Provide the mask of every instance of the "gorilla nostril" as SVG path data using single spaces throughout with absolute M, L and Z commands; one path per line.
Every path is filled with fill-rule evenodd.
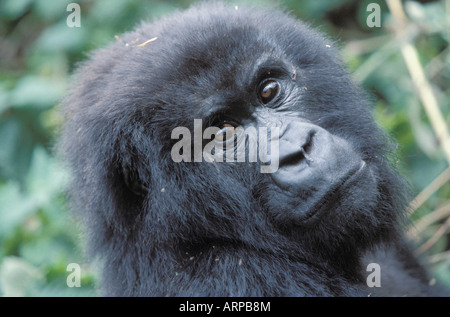
M 307 162 L 308 163 L 313 161 L 313 160 L 310 155 L 311 149 L 313 145 L 313 138 L 316 132 L 317 131 L 311 130 L 308 134 L 308 136 L 305 143 L 301 148 L 301 152 Z
M 306 158 L 305 153 L 303 150 L 303 148 L 301 148 L 297 150 L 299 151 L 294 151 L 287 155 L 284 155 L 286 156 L 280 158 L 280 166 L 286 166 L 295 165 L 299 164 Z
M 312 148 L 314 144 L 314 137 L 317 131 L 311 130 L 306 133 L 302 141 L 298 141 L 293 138 L 286 137 L 285 140 L 281 139 L 280 148 L 280 159 L 279 157 L 280 166 L 291 166 L 298 165 L 304 162 L 308 165 L 313 161 L 311 154 Z
M 306 153 L 310 153 L 313 141 L 313 137 L 315 136 L 316 132 L 315 130 L 310 130 L 312 131 L 309 131 L 305 144 L 304 143 L 302 147 Z
M 313 160 L 310 155 L 306 152 L 304 148 L 302 148 L 301 150 L 301 154 L 302 153 L 305 160 L 308 164 L 312 162 L 313 162 Z

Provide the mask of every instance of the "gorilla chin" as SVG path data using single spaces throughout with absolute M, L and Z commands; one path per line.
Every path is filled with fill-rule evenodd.
M 369 99 L 345 69 L 333 42 L 300 21 L 276 8 L 261 9 L 245 6 L 229 6 L 215 1 L 202 3 L 151 23 L 144 22 L 134 30 L 119 36 L 117 41 L 93 53 L 76 71 L 74 82 L 62 103 L 65 120 L 59 148 L 73 175 L 69 192 L 71 208 L 84 225 L 88 255 L 102 263 L 101 294 L 111 296 L 369 296 L 425 296 L 435 294 L 437 288 L 429 286 L 427 272 L 413 254 L 403 235 L 404 210 L 408 204 L 407 185 L 393 165 L 394 143 L 373 121 Z M 205 152 L 228 156 L 228 147 L 251 146 L 248 138 L 237 141 L 237 131 L 279 131 L 277 171 L 266 174 L 263 164 L 251 162 L 220 162 L 197 155 L 192 161 L 191 154 Z M 368 263 L 377 263 L 381 268 L 381 287 L 373 288 L 366 284 Z M 213 145 L 226 150 L 210 151 Z M 177 141 L 171 137 L 187 136 Z

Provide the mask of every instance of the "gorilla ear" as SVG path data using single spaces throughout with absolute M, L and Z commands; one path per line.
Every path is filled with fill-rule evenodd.
M 149 189 L 148 187 L 144 185 L 139 176 L 136 170 L 133 169 L 126 165 L 122 165 L 122 171 L 124 179 L 125 184 L 131 192 L 133 192 L 135 195 L 143 197 L 148 193 Z

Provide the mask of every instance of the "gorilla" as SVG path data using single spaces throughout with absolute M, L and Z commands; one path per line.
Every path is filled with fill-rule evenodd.
M 406 183 L 395 169 L 395 144 L 375 123 L 370 111 L 370 99 L 352 80 L 340 59 L 336 44 L 280 9 L 231 6 L 215 2 L 198 4 L 153 23 L 142 23 L 135 30 L 119 36 L 107 47 L 96 51 L 78 67 L 72 86 L 62 104 L 65 121 L 59 148 L 73 174 L 69 194 L 71 207 L 85 229 L 88 255 L 101 261 L 101 295 L 112 296 L 402 296 L 433 295 L 425 269 L 413 255 L 403 235 L 408 194 Z M 371 288 L 369 263 L 379 265 L 379 285 Z M 249 153 L 257 146 L 256 156 Z

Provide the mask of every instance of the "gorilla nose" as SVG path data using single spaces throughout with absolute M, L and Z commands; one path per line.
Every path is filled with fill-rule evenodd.
M 314 138 L 317 131 L 316 127 L 310 124 L 291 122 L 281 131 L 279 142 L 279 166 L 281 167 L 300 164 L 304 162 L 308 165 L 315 160 L 311 155 L 311 150 L 314 145 Z
M 363 167 L 361 158 L 346 140 L 332 134 L 321 127 L 307 122 L 299 121 L 294 121 L 280 129 L 279 140 L 279 167 L 277 171 L 271 175 L 274 181 L 281 189 L 290 191 L 291 193 L 308 192 L 319 192 L 324 195 L 343 183 Z M 308 203 L 315 203 L 311 199 Z

